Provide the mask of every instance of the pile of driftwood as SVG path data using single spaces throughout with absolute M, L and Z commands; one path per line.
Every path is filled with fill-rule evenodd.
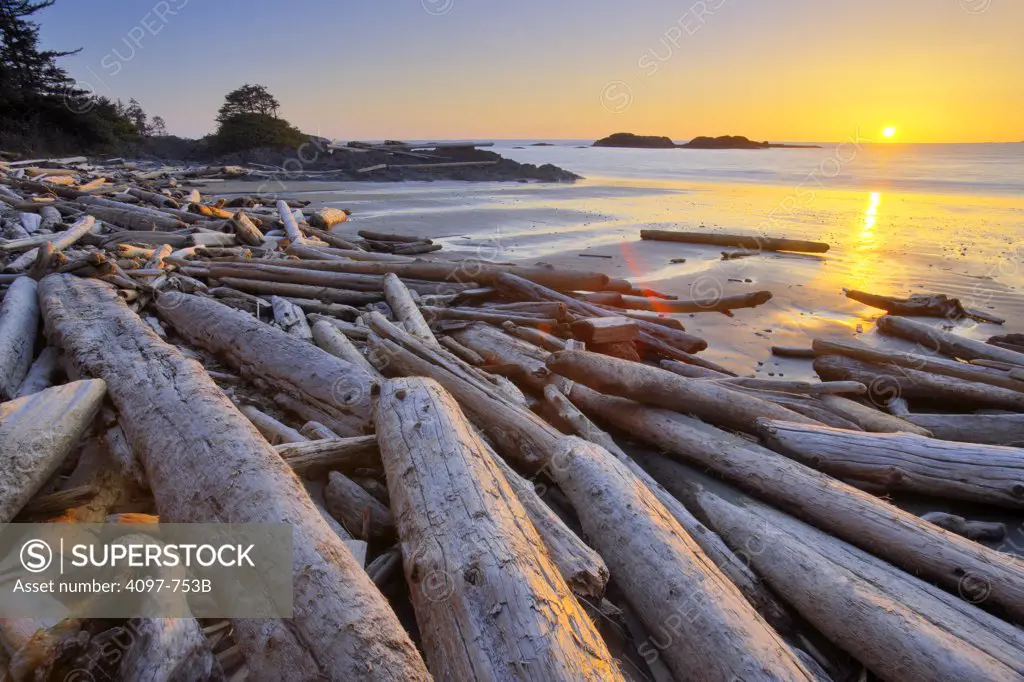
M 1021 680 L 1024 668 L 1024 571 L 1017 559 L 976 541 L 1005 535 L 1005 527 L 944 513 L 916 516 L 886 501 L 889 494 L 907 493 L 1017 510 L 1023 507 L 1024 355 L 1004 345 L 977 343 L 898 316 L 896 308 L 879 322 L 882 332 L 921 342 L 921 354 L 893 353 L 835 339 L 778 352 L 813 357 L 818 383 L 742 378 L 698 355 L 708 345 L 666 312 L 720 312 L 762 304 L 771 294 L 686 302 L 597 273 L 430 255 L 438 245 L 412 237 L 356 231 L 344 211 L 256 197 L 214 200 L 168 179 L 70 168 L 0 174 L 4 270 L 0 352 L 0 521 L 290 523 L 294 530 L 294 619 L 1 620 L 3 671 L 13 680 L 81 678 L 135 680 L 723 680 Z M 116 656 L 102 655 L 127 629 L 139 632 Z M 948 407 L 955 415 L 909 411 Z

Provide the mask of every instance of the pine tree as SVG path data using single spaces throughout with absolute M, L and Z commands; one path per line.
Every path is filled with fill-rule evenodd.
M 73 54 L 77 52 L 41 51 L 38 44 L 39 25 L 27 19 L 37 12 L 54 4 L 55 0 L 44 0 L 37 2 L 26 0 L 0 0 L 0 96 L 18 101 L 42 96 L 63 95 L 72 83 L 67 73 L 56 64 L 57 58 Z
M 266 86 L 246 84 L 228 93 L 225 97 L 225 102 L 219 111 L 217 119 L 220 124 L 235 116 L 243 114 L 258 114 L 276 118 L 280 105 L 278 101 L 268 90 Z

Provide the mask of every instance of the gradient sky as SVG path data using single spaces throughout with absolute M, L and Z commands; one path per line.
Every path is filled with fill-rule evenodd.
M 39 15 L 45 47 L 83 50 L 62 62 L 72 75 L 106 96 L 138 99 L 149 113 L 163 115 L 171 133 L 194 136 L 210 132 L 224 93 L 248 81 L 266 84 L 282 103 L 281 114 L 305 131 L 342 139 L 427 138 L 594 138 L 618 131 L 666 135 L 682 140 L 697 135 L 739 134 L 777 141 L 837 141 L 856 136 L 877 140 L 883 126 L 896 126 L 898 142 L 1024 141 L 1024 1 L 1011 0 L 707 0 L 695 4 L 690 0 L 252 0 L 60 0 Z

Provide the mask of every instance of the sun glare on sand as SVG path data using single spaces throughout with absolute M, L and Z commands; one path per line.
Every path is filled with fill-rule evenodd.
M 896 128 L 891 126 L 883 128 L 882 132 L 883 138 L 890 139 L 894 137 L 896 133 Z

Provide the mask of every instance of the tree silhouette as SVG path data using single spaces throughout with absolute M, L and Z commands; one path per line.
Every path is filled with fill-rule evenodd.
M 244 114 L 257 114 L 269 116 L 276 118 L 280 105 L 278 101 L 268 90 L 265 86 L 246 84 L 230 92 L 225 97 L 225 102 L 219 111 L 217 121 L 223 123 L 232 117 Z
M 39 25 L 27 19 L 37 12 L 54 4 L 55 0 L 32 2 L 28 0 L 0 0 L 0 96 L 11 99 L 22 100 L 40 96 L 63 95 L 72 82 L 67 73 L 55 63 L 57 58 L 78 52 L 41 51 L 38 45 Z

